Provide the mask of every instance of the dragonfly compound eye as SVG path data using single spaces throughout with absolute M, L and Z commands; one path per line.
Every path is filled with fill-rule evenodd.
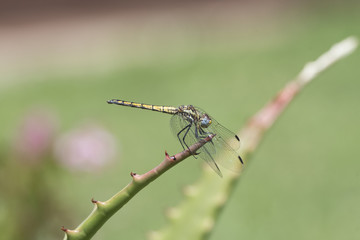
M 203 116 L 205 117 L 201 118 L 201 127 L 206 128 L 211 124 L 211 119 L 207 116 Z

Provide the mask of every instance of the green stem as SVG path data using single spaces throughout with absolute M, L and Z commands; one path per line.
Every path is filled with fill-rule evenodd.
M 65 233 L 64 240 L 81 240 L 90 239 L 112 215 L 116 213 L 120 209 L 141 190 L 168 170 L 190 156 L 215 136 L 213 134 L 189 147 L 190 148 L 170 157 L 165 151 L 165 158 L 158 166 L 146 173 L 141 175 L 135 173 L 131 173 L 132 181 L 124 188 L 110 199 L 104 202 L 92 200 L 95 206 L 91 213 L 77 228 L 73 230 L 62 228 Z

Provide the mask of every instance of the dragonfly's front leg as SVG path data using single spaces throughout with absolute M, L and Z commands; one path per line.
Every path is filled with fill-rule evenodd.
M 199 131 L 201 135 L 201 138 L 205 138 L 211 135 L 213 135 L 213 133 L 209 132 L 205 132 L 201 127 Z M 213 141 L 213 139 L 212 139 L 209 141 L 213 144 L 214 144 Z M 199 137 L 197 136 L 196 136 L 197 138 Z
M 189 131 L 190 130 L 193 123 L 191 120 L 190 124 L 185 127 L 185 128 L 188 127 L 188 128 L 185 133 L 182 140 L 183 140 L 183 142 L 187 148 L 192 154 L 194 157 L 195 158 L 196 158 L 195 155 L 199 154 L 195 152 L 196 153 L 191 152 L 189 147 L 186 143 L 185 139 Z M 184 130 L 183 128 L 182 132 Z
M 187 148 L 188 149 L 190 150 L 188 145 L 186 144 L 185 139 L 193 123 L 192 120 L 189 125 L 186 126 L 188 127 L 183 137 L 183 142 Z
M 180 138 L 180 135 L 183 131 L 187 129 L 187 132 L 191 126 L 191 122 L 189 125 L 185 126 L 182 130 L 177 133 L 177 137 L 183 148 L 185 150 L 184 144 L 188 147 L 185 142 L 183 144 L 184 139 L 183 142 Z

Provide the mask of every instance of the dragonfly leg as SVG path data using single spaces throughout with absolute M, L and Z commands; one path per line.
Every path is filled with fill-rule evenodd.
M 211 135 L 212 135 L 212 133 L 206 132 L 201 128 L 200 127 L 199 131 L 201 135 L 201 138 L 205 138 Z M 211 139 L 210 142 L 213 146 L 214 144 L 213 139 Z M 198 134 L 195 134 L 197 138 L 198 138 Z
M 180 134 L 185 130 L 190 128 L 191 126 L 191 122 L 189 125 L 185 126 L 182 130 L 177 133 L 177 137 L 183 148 L 185 150 L 184 144 L 180 137 Z
M 187 128 L 187 129 L 184 135 L 182 141 L 183 139 L 183 142 L 187 148 L 188 150 L 189 148 L 190 147 L 186 144 L 185 139 L 193 123 L 191 121 L 190 124 L 186 126 Z
M 197 126 L 195 129 L 195 135 L 196 139 L 199 139 L 199 132 Z M 201 133 L 201 130 L 200 131 Z
M 183 137 L 183 142 L 189 151 L 190 151 L 190 149 L 188 145 L 186 144 L 185 139 L 189 131 L 190 130 L 193 123 L 192 121 L 189 125 L 187 125 L 188 128 L 185 133 Z M 191 154 L 195 157 L 194 158 L 196 159 L 196 156 L 194 155 L 198 155 L 198 153 L 196 152 Z M 195 129 L 195 135 L 198 135 L 196 134 L 197 128 L 195 128 Z

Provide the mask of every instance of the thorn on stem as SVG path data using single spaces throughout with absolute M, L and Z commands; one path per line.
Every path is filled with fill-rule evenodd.
M 165 157 L 169 160 L 170 159 L 169 155 L 165 149 Z
M 68 228 L 67 230 L 63 225 L 61 228 L 62 231 L 67 232 L 68 232 Z
M 176 161 L 175 155 L 170 157 L 166 150 L 165 151 L 165 156 L 167 160 L 171 160 Z
M 133 172 L 131 172 L 130 175 L 132 177 L 136 176 L 137 174 Z
M 91 200 L 92 203 L 96 204 L 98 201 L 96 199 L 95 201 L 93 197 Z

